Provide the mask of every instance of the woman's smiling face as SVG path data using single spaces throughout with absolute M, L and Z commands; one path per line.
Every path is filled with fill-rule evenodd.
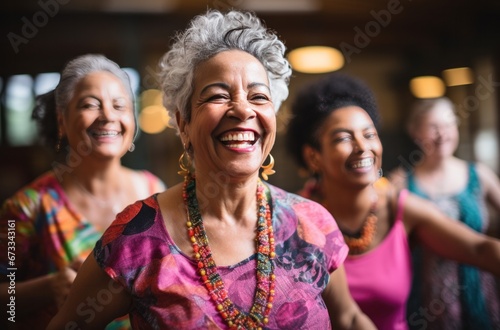
M 220 53 L 199 65 L 195 71 L 193 95 L 190 100 L 191 110 L 190 122 L 179 119 L 181 135 L 184 144 L 189 143 L 192 148 L 197 173 L 214 173 L 225 172 L 231 177 L 244 177 L 257 173 L 262 163 L 274 144 L 276 131 L 276 119 L 274 106 L 272 102 L 267 73 L 261 63 L 253 56 L 245 52 L 237 50 L 230 50 Z
M 445 103 L 438 103 L 431 109 L 419 116 L 415 131 L 413 133 L 413 137 L 417 143 L 428 157 L 441 158 L 451 157 L 458 147 L 459 141 L 459 134 L 456 115 L 451 107 Z
M 64 109 L 59 121 L 62 134 L 66 136 L 69 144 L 72 149 L 84 154 L 88 153 L 94 156 L 104 158 L 120 158 L 125 154 L 132 143 L 135 132 L 135 124 L 132 101 L 129 94 L 119 78 L 108 72 L 93 72 L 86 76 L 77 83 L 72 97 L 68 105 L 68 109 Z
M 317 131 L 317 136 L 320 147 L 319 151 L 313 151 L 314 165 L 319 172 L 325 177 L 337 182 L 347 182 L 363 186 L 375 182 L 378 177 L 378 171 L 381 167 L 382 147 L 378 134 L 373 122 L 369 116 L 362 108 L 355 106 L 347 106 L 333 111 L 326 119 Z

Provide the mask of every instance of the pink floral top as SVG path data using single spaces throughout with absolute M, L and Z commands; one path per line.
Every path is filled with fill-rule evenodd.
M 113 279 L 121 284 L 133 297 L 133 306 L 129 313 L 133 329 L 227 329 L 226 325 L 219 314 L 198 274 L 195 260 L 190 256 L 183 254 L 173 241 L 165 227 L 164 221 L 173 221 L 162 217 L 157 200 L 157 194 L 130 206 L 121 213 L 96 245 L 94 255 L 98 263 Z M 268 185 L 277 256 L 274 260 L 276 280 L 276 293 L 267 329 L 330 329 L 331 327 L 327 309 L 321 295 L 329 280 L 330 274 L 342 264 L 348 252 L 341 233 L 329 212 L 318 204 L 272 186 Z M 232 266 L 217 267 L 231 299 L 242 311 L 248 312 L 252 304 L 256 285 L 256 261 L 254 255 Z

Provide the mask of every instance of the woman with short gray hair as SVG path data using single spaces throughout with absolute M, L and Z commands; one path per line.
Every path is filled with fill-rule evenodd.
M 121 165 L 121 158 L 128 152 L 133 151 L 137 126 L 134 108 L 134 99 L 128 76 L 116 63 L 99 54 L 86 54 L 71 60 L 62 71 L 60 81 L 55 90 L 37 97 L 33 117 L 38 122 L 42 139 L 50 147 L 55 148 L 58 158 L 53 164 L 52 169 L 34 180 L 5 201 L 0 211 L 0 237 L 6 237 L 15 220 L 15 253 L 16 277 L 15 300 L 18 313 L 15 325 L 20 329 L 44 329 L 66 299 L 80 265 L 91 252 L 96 242 L 118 213 L 129 204 L 165 188 L 161 180 L 148 171 L 133 170 Z M 8 279 L 2 278 L 0 285 L 0 297 L 8 300 Z M 126 318 L 112 322 L 112 329 L 129 329 L 129 322 Z M 6 269 L 9 261 L 7 253 L 0 255 L 1 268 Z M 0 239 L 0 247 L 7 252 L 10 240 Z
M 175 122 L 184 150 L 178 163 L 184 182 L 134 204 L 119 216 L 103 236 L 79 273 L 68 302 L 52 322 L 49 329 L 59 329 L 69 323 L 84 329 L 100 328 L 115 317 L 128 313 L 135 329 L 330 329 L 333 324 L 336 328 L 373 329 L 372 323 L 360 310 L 349 295 L 342 264 L 348 250 L 333 218 L 322 206 L 263 182 L 272 174 L 274 161 L 270 153 L 276 137 L 276 111 L 288 94 L 287 85 L 291 70 L 284 56 L 285 46 L 252 13 L 233 11 L 224 14 L 214 10 L 195 18 L 186 31 L 178 35 L 171 49 L 161 60 L 161 74 L 166 106 Z M 87 298 L 107 291 L 113 303 L 102 307 L 102 311 L 89 321 L 77 311 Z M 269 165 L 262 165 L 269 158 Z

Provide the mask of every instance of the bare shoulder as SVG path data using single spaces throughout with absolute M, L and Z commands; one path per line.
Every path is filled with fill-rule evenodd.
M 383 202 L 389 204 L 393 204 L 393 202 L 397 200 L 398 193 L 400 190 L 392 181 L 385 177 L 381 177 L 381 178 L 377 180 L 374 184 L 374 187 L 377 192 L 379 199 L 380 202 L 385 201 Z
M 161 210 L 164 217 L 167 215 L 171 215 L 176 216 L 180 211 L 184 212 L 184 201 L 182 197 L 183 195 L 183 187 L 182 182 L 173 186 L 158 194 L 157 199 Z
M 129 179 L 128 181 L 132 183 L 138 199 L 142 199 L 147 197 L 154 193 L 162 191 L 166 189 L 164 182 L 154 174 L 146 170 L 141 170 L 131 169 L 126 167 L 122 167 L 125 177 Z
M 407 188 L 405 186 L 401 187 L 395 184 L 390 180 L 381 177 L 375 184 L 379 196 L 379 200 L 385 200 L 385 203 L 393 216 L 401 212 L 403 222 L 407 233 L 411 233 L 416 226 L 436 216 L 434 204 L 410 192 L 407 193 L 403 203 L 400 203 L 400 198 L 402 191 Z M 399 211 L 398 208 L 402 208 Z
M 388 178 L 393 185 L 398 189 L 402 189 L 406 187 L 407 185 L 407 178 L 408 174 L 407 173 L 403 168 L 399 167 L 398 167 L 388 173 Z
M 480 163 L 476 163 L 476 167 L 479 179 L 482 189 L 484 195 L 489 203 L 500 213 L 500 180 L 498 176 L 491 168 L 484 164 Z
M 480 180 L 482 184 L 487 184 L 493 181 L 498 181 L 498 175 L 488 166 L 482 163 L 477 162 L 479 163 L 476 163 L 476 169 Z
M 131 169 L 126 167 L 122 167 L 123 172 L 125 175 L 127 177 L 134 181 L 134 183 L 138 183 L 143 184 L 148 182 L 148 175 L 152 175 L 151 173 L 145 170 Z

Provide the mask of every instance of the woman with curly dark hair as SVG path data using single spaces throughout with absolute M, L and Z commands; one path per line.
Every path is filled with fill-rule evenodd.
M 312 178 L 300 194 L 324 205 L 336 220 L 349 248 L 349 254 L 344 264 L 351 294 L 361 308 L 373 321 L 379 329 L 407 329 L 406 305 L 410 290 L 412 274 L 410 246 L 407 239 L 411 234 L 418 243 L 444 257 L 482 268 L 500 276 L 500 241 L 480 234 L 444 215 L 430 202 L 410 193 L 405 189 L 397 189 L 381 176 L 382 145 L 376 128 L 379 118 L 374 96 L 366 84 L 359 79 L 343 74 L 335 73 L 309 84 L 300 91 L 292 107 L 292 117 L 287 134 L 287 148 L 301 166 L 310 171 Z M 438 310 L 446 307 L 442 301 L 437 301 L 435 306 L 421 306 L 428 309 Z

